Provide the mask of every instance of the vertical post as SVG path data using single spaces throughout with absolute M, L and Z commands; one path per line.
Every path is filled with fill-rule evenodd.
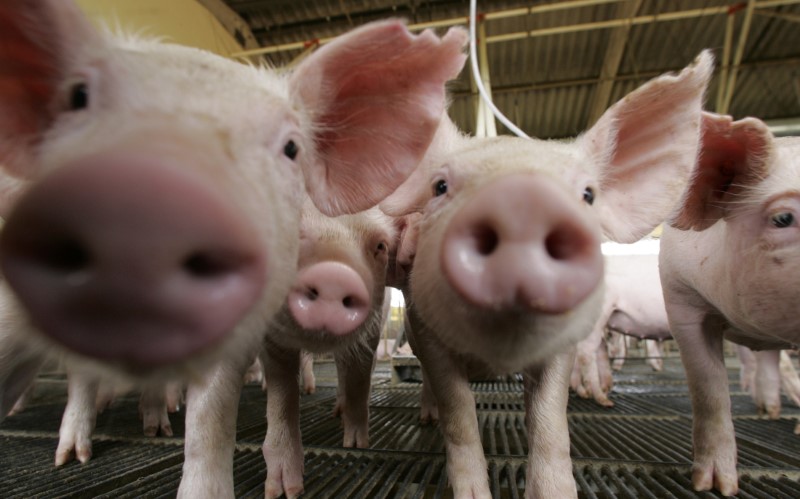
M 478 43 L 480 74 L 485 89 L 490 97 L 492 93 L 490 80 L 486 30 L 485 27 L 485 19 L 481 17 L 478 27 Z M 497 135 L 496 122 L 493 114 L 487 104 L 481 100 L 481 104 L 483 108 L 483 112 L 485 117 L 484 122 L 486 136 L 493 137 Z
M 719 111 L 720 113 L 724 114 L 728 113 L 732 98 L 738 72 L 750 27 L 755 6 L 755 0 L 748 0 L 745 12 L 744 20 L 741 29 L 737 47 L 729 77 L 725 94 L 725 98 Z
M 733 32 L 735 24 L 735 15 L 738 9 L 731 7 L 727 14 L 726 28 L 725 32 L 722 58 L 720 62 L 721 70 L 719 80 L 717 96 L 715 108 L 716 112 L 721 112 L 726 96 L 730 57 L 733 40 Z

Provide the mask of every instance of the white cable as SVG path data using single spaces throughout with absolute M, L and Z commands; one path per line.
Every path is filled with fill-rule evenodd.
M 523 138 L 531 138 L 503 115 L 498 108 L 494 105 L 483 84 L 478 65 L 476 42 L 476 10 L 477 0 L 470 0 L 469 32 L 470 38 L 469 46 L 471 63 L 474 79 L 480 95 L 482 99 L 490 109 L 495 117 L 512 132 L 516 135 Z

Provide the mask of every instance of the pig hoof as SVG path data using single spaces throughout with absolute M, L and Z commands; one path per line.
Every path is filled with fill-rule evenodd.
M 700 468 L 697 467 L 693 470 L 692 481 L 695 491 L 706 491 L 715 488 L 723 495 L 728 496 L 735 495 L 738 491 L 738 478 L 735 472 L 732 477 L 716 469 L 712 466 Z
M 795 427 L 794 432 L 795 435 L 800 435 L 800 422 L 798 422 Z
M 304 389 L 305 394 L 310 395 L 315 393 L 315 391 L 316 391 L 314 386 L 312 386 Z

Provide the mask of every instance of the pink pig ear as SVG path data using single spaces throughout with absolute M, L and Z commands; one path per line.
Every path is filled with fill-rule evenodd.
M 704 51 L 693 64 L 676 75 L 664 75 L 650 81 L 611 107 L 587 133 L 580 138 L 580 143 L 600 167 L 601 183 L 595 206 L 599 210 L 604 233 L 613 241 L 631 243 L 641 238 L 666 219 L 678 202 L 693 170 L 697 156 L 700 133 L 700 119 L 704 91 L 712 72 L 713 58 L 710 52 Z
M 31 154 L 41 135 L 53 120 L 57 106 L 56 100 L 59 87 L 69 63 L 69 58 L 85 43 L 98 37 L 96 32 L 73 2 L 64 0 L 32 0 L 21 2 L 0 2 L 0 164 L 12 174 L 18 176 L 33 176 Z
M 773 143 L 772 133 L 762 121 L 754 118 L 747 118 L 734 122 L 730 116 L 707 113 L 703 113 L 703 126 L 701 150 L 696 172 L 687 192 L 683 204 L 672 220 L 671 225 L 680 229 L 702 230 L 712 225 L 727 212 L 728 203 L 750 186 L 756 184 L 767 175 L 772 164 L 771 158 Z
M 351 32 L 325 46 L 301 64 L 291 78 L 292 95 L 310 112 L 315 135 L 313 159 L 304 169 L 307 190 L 320 210 L 329 215 L 360 211 L 378 203 L 406 179 L 422 158 L 432 139 L 445 107 L 445 83 L 459 74 L 465 60 L 463 49 L 468 35 L 461 29 L 452 29 L 441 39 L 429 31 L 413 36 L 399 20 L 371 24 Z

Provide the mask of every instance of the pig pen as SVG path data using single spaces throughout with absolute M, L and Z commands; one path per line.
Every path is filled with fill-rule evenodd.
M 571 394 L 569 402 L 569 420 L 574 474 L 580 498 L 656 498 L 719 497 L 717 493 L 695 493 L 691 486 L 691 413 L 687 387 L 678 354 L 666 358 L 664 372 L 654 373 L 643 359 L 629 359 L 621 372 L 615 372 L 614 408 L 605 408 Z M 66 381 L 62 374 L 41 374 L 28 408 L 0 423 L 0 498 L 59 497 L 175 497 L 180 480 L 183 457 L 184 412 L 170 415 L 175 437 L 145 438 L 137 415 L 138 393 L 120 398 L 97 419 L 92 458 L 85 466 L 73 461 L 59 469 L 52 466 L 66 397 Z M 305 454 L 305 497 L 412 498 L 453 497 L 446 478 L 444 448 L 438 427 L 418 424 L 420 384 L 409 381 L 395 382 L 392 362 L 379 362 L 373 376 L 374 387 L 371 395 L 370 450 L 342 449 L 340 422 L 331 415 L 335 402 L 336 379 L 333 361 L 316 361 L 317 392 L 301 398 L 301 425 Z M 740 494 L 743 498 L 800 498 L 800 438 L 792 432 L 800 410 L 784 398 L 780 420 L 760 419 L 750 397 L 739 389 L 737 359 L 728 358 L 735 428 L 739 448 Z M 526 455 L 522 385 L 519 379 L 473 383 L 483 443 L 487 457 L 491 489 L 495 498 L 523 498 Z M 260 446 L 265 436 L 265 396 L 258 385 L 245 386 L 240 404 L 234 468 L 236 497 L 263 497 L 265 466 Z

